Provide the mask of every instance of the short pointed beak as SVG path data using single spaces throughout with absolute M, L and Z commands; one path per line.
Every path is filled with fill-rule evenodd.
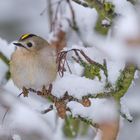
M 25 47 L 20 43 L 12 43 L 15 45 L 21 47 Z
M 21 47 L 29 51 L 29 49 L 25 47 L 25 46 L 20 43 L 12 43 L 15 45 L 19 47 Z

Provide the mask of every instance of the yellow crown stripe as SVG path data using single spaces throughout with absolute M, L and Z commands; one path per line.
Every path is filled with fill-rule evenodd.
M 21 41 L 22 40 L 28 37 L 30 34 L 25 34 L 21 37 Z

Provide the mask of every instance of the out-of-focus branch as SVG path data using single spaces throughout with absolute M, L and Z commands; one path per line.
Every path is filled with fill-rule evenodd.
M 55 36 L 57 39 L 52 41 L 51 46 L 55 48 L 56 48 L 58 54 L 66 45 L 66 33 L 64 31 L 60 30 L 55 34 Z
M 76 21 L 75 13 L 70 0 L 67 0 L 67 2 L 69 6 L 72 16 L 72 24 L 70 24 L 73 29 L 74 30 L 78 32 L 79 32 L 79 31 Z
M 84 6 L 85 7 L 91 7 L 85 2 L 83 2 L 79 0 L 72 0 L 75 2 L 80 5 Z
M 132 3 L 134 5 L 139 1 L 137 0 L 126 0 Z
M 102 134 L 101 139 L 102 140 L 116 140 L 117 138 L 118 133 L 119 129 L 119 119 L 116 119 L 116 120 L 105 122 L 99 124 L 99 127 L 102 133 L 101 136 Z
M 9 62 L 10 62 L 8 58 L 0 51 L 0 59 L 8 66 L 9 66 Z
M 52 7 L 51 0 L 47 0 L 48 4 L 47 5 L 48 12 L 49 22 L 50 28 L 50 32 L 52 32 L 52 28 L 53 16 L 53 11 Z
M 93 126 L 91 127 L 99 128 L 98 124 L 93 122 L 93 121 L 80 116 L 78 116 L 77 119 L 79 119 L 87 124 Z
M 127 65 L 126 65 L 124 69 L 121 73 L 119 78 L 118 79 L 116 83 L 116 87 L 115 87 L 114 91 L 99 93 L 95 95 L 91 94 L 90 94 L 85 97 L 92 98 L 103 98 L 114 97 L 118 102 L 122 96 L 123 97 L 129 88 L 134 78 L 134 76 L 136 69 L 135 65 L 131 64 Z
M 85 0 L 88 4 L 89 6 L 94 8 L 96 9 L 98 14 L 98 18 L 95 29 L 96 31 L 104 35 L 106 35 L 111 24 L 112 20 L 115 15 L 114 10 L 114 6 L 113 4 L 109 2 L 105 2 L 101 3 L 100 1 L 96 0 Z
M 10 61 L 0 50 L 0 58 L 9 68 L 9 63 Z M 5 76 L 6 80 L 9 80 L 10 78 L 10 74 L 9 70 L 7 71 Z
M 114 96 L 116 100 L 120 100 L 120 98 L 124 96 L 124 95 L 127 91 L 131 84 L 134 78 L 135 73 L 136 69 L 136 66 L 133 64 L 126 64 L 125 68 L 124 69 L 121 73 L 119 78 L 118 79 L 116 83 L 116 93 L 115 91 Z
M 49 108 L 46 109 L 40 112 L 43 114 L 45 114 L 53 110 L 53 105 L 50 105 Z

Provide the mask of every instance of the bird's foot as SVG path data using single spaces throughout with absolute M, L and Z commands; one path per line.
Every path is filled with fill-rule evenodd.
M 52 88 L 52 84 L 50 84 L 48 89 L 47 90 L 45 86 L 42 87 L 42 96 L 43 96 L 51 94 Z
M 24 97 L 28 97 L 29 91 L 27 88 L 23 87 L 22 89 L 22 93 Z
M 44 96 L 46 96 L 48 93 L 45 86 L 43 86 L 41 91 L 37 91 L 37 93 L 36 91 L 37 95 Z
M 40 91 L 38 91 L 34 89 L 30 88 L 29 87 L 28 91 L 35 93 L 38 95 L 41 95 L 43 93 Z
M 48 89 L 47 90 L 45 86 L 43 86 L 41 91 L 37 91 L 31 88 L 28 89 L 24 87 L 22 89 L 22 93 L 24 97 L 28 97 L 29 92 L 33 92 L 38 94 L 36 95 L 45 96 L 50 95 L 52 90 L 52 84 L 50 84 Z
M 50 84 L 48 90 L 47 89 L 48 94 L 51 94 L 53 86 L 54 85 Z

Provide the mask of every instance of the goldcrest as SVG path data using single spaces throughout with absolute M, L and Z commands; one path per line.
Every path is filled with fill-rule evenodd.
M 57 67 L 56 58 L 57 54 L 56 53 L 56 48 L 53 47 L 44 39 L 43 38 L 33 34 L 24 34 L 19 40 L 18 42 L 14 43 L 17 46 L 15 51 L 12 55 L 11 58 L 10 67 L 11 77 L 15 85 L 20 89 L 21 89 L 24 87 L 28 89 L 29 88 L 31 88 L 37 90 L 41 90 L 43 86 L 47 87 L 50 84 L 56 79 L 57 71 Z

